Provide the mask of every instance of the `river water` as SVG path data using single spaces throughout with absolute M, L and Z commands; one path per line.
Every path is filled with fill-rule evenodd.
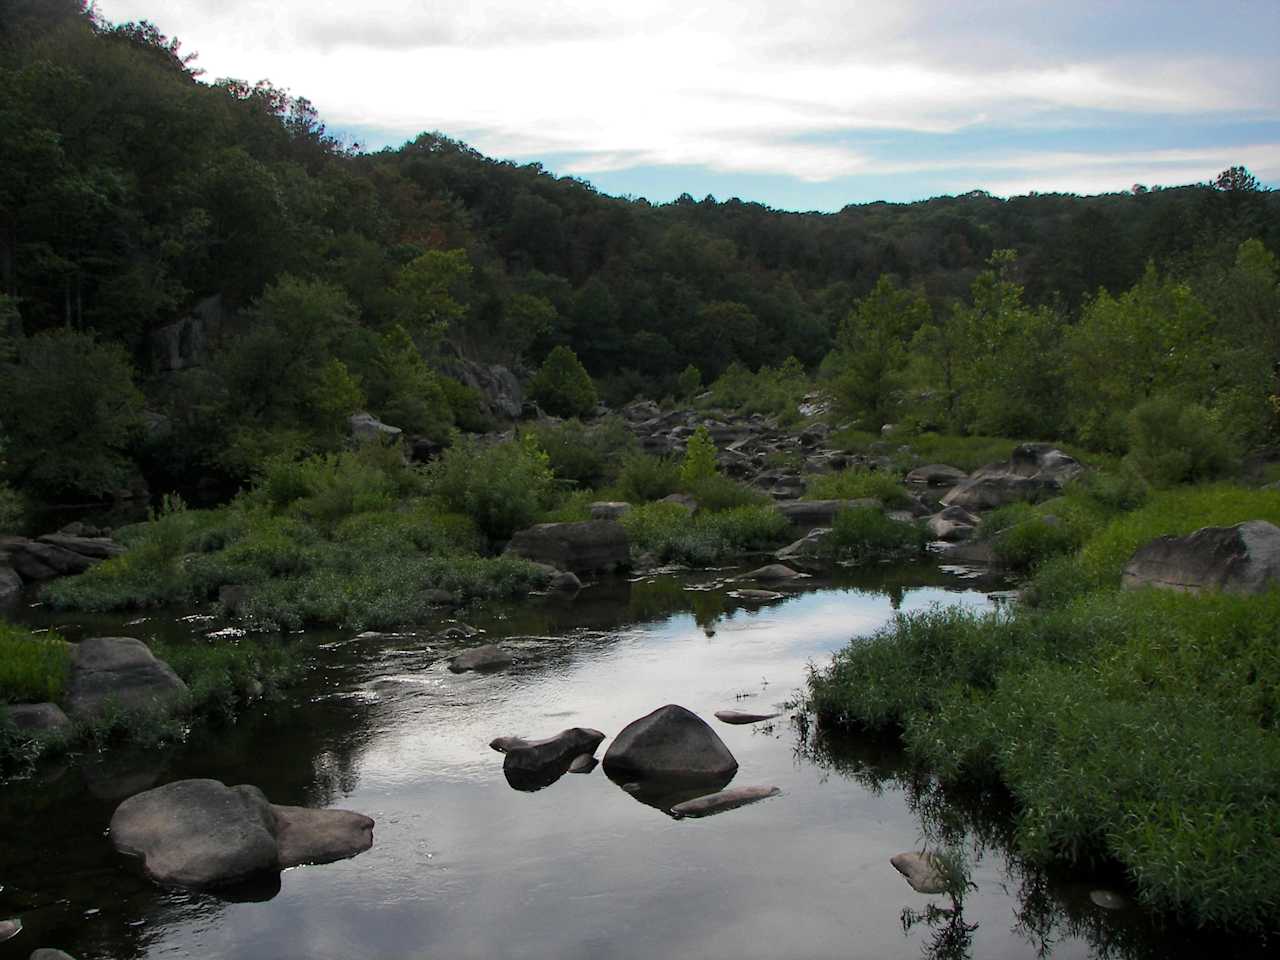
M 758 606 L 733 599 L 727 572 L 657 574 L 592 584 L 574 600 L 546 598 L 466 613 L 466 622 L 519 651 L 517 666 L 501 673 L 452 675 L 444 663 L 465 641 L 439 639 L 440 622 L 403 635 L 367 637 L 322 630 L 295 638 L 307 650 L 306 678 L 281 701 L 255 706 L 235 725 L 197 729 L 185 743 L 166 750 L 76 756 L 0 786 L 0 917 L 21 916 L 23 933 L 0 947 L 1 960 L 53 945 L 81 958 L 656 958 L 1122 957 L 1192 955 L 1185 937 L 1157 931 L 1140 910 L 1103 911 L 1089 899 L 1106 877 L 1049 878 L 1024 870 L 1002 850 L 1000 798 L 968 800 L 996 826 L 960 836 L 975 885 L 959 915 L 904 923 L 903 911 L 951 906 L 947 898 L 916 895 L 888 863 L 893 854 L 922 846 L 939 809 L 936 791 L 910 778 L 891 746 L 822 737 L 790 705 L 812 664 L 901 611 L 942 603 L 986 607 L 999 584 L 922 566 L 853 572 L 789 589 L 784 600 Z M 350 861 L 287 870 L 276 882 L 220 896 L 162 890 L 111 850 L 105 829 L 119 800 L 142 789 L 188 776 L 259 785 L 274 802 L 355 809 L 376 819 L 374 848 Z M 639 801 L 596 770 L 530 793 L 509 787 L 489 740 L 500 735 L 545 736 L 578 724 L 612 734 L 666 702 L 681 704 L 709 720 L 740 762 L 734 785 L 777 785 L 779 797 L 702 820 L 677 820 Z M 199 639 L 220 625 L 187 611 L 136 618 L 58 615 L 33 606 L 23 619 L 60 627 L 70 639 L 100 634 Z M 771 723 L 731 727 L 711 718 L 722 708 L 783 713 Z

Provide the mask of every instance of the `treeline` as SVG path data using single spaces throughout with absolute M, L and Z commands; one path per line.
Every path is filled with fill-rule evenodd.
M 340 441 L 346 412 L 362 407 L 414 433 L 446 441 L 452 428 L 485 426 L 478 398 L 439 371 L 442 352 L 532 370 L 560 346 L 580 357 L 608 402 L 675 392 L 689 364 L 707 384 L 731 368 L 779 367 L 791 356 L 812 372 L 830 354 L 851 362 L 865 333 L 849 312 L 861 299 L 883 295 L 882 277 L 920 303 L 887 335 L 906 355 L 937 357 L 941 366 L 904 371 L 895 358 L 876 401 L 851 400 L 871 425 L 908 404 L 920 417 L 953 429 L 1067 433 L 1108 445 L 1107 427 L 1063 415 L 1077 370 L 1093 369 L 1072 332 L 1085 317 L 1129 309 L 1127 297 L 1165 297 L 1189 283 L 1217 342 L 1214 373 L 1201 375 L 1194 394 L 1218 408 L 1241 352 L 1249 353 L 1250 405 L 1262 388 L 1254 359 L 1263 344 L 1222 310 L 1238 270 L 1260 278 L 1280 240 L 1280 201 L 1237 168 L 1210 184 L 1092 197 L 1040 195 L 1001 200 L 979 192 L 915 203 L 854 205 L 834 214 L 783 213 L 755 203 L 684 197 L 665 205 L 601 195 L 584 182 L 489 158 L 440 134 L 425 134 L 400 149 L 365 153 L 330 136 L 310 103 L 270 84 L 200 78 L 197 61 L 150 23 L 107 24 L 78 0 L 0 0 L 0 311 L 8 388 L 0 399 L 0 436 L 9 479 L 45 495 L 100 493 L 124 483 L 136 462 L 168 484 L 207 474 L 242 478 L 267 456 L 330 448 Z M 199 369 L 155 377 L 149 337 L 215 295 L 235 322 Z M 966 387 L 990 385 L 993 369 L 1009 382 L 1001 395 Z M 1182 367 L 1143 385 L 1159 394 Z M 1171 364 L 1162 341 L 1148 345 L 1159 366 Z M 957 342 L 973 355 L 948 367 Z M 849 382 L 848 370 L 829 360 L 826 371 Z M 1129 399 L 1112 389 L 1112 412 Z

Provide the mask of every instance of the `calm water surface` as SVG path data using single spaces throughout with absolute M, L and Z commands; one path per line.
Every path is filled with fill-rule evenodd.
M 1168 956 L 1177 951 L 1135 911 L 1108 914 L 1089 903 L 1090 877 L 1059 883 L 1023 874 L 982 837 L 967 840 L 976 888 L 964 903 L 964 928 L 940 920 L 904 928 L 901 911 L 949 901 L 914 894 L 888 863 L 890 855 L 922 844 L 921 792 L 905 785 L 896 756 L 881 746 L 843 742 L 817 750 L 785 706 L 802 685 L 808 665 L 904 611 L 941 603 L 988 607 L 990 585 L 930 569 L 879 569 L 835 581 L 809 582 L 774 604 L 742 607 L 721 574 L 663 575 L 593 584 L 574 601 L 538 600 L 465 616 L 491 640 L 507 639 L 523 658 L 512 670 L 492 675 L 450 675 L 444 663 L 464 642 L 437 639 L 434 624 L 411 634 L 366 638 L 332 632 L 307 634 L 310 672 L 283 702 L 260 706 L 234 726 L 196 732 L 187 743 L 169 751 L 80 757 L 0 787 L 0 916 L 22 916 L 25 931 L 0 949 L 1 960 L 53 945 L 87 958 L 831 958 Z M 351 861 L 288 870 L 275 885 L 237 892 L 237 900 L 161 890 L 141 878 L 111 850 L 105 829 L 120 798 L 184 776 L 259 784 L 274 802 L 359 809 L 377 820 L 374 848 Z M 568 775 L 537 793 L 511 789 L 488 742 L 497 735 L 547 736 L 575 724 L 614 734 L 630 721 L 666 703 L 682 704 L 710 721 L 740 762 L 734 785 L 775 784 L 779 797 L 712 818 L 678 821 L 634 798 L 602 774 Z M 201 636 L 220 625 L 203 619 L 58 617 L 36 608 L 26 618 L 59 625 L 68 635 Z M 711 718 L 721 708 L 785 713 L 772 724 L 733 728 Z

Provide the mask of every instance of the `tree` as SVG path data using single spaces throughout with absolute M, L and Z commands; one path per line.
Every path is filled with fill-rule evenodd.
M 587 416 L 593 412 L 598 400 L 595 386 L 586 370 L 571 349 L 565 346 L 558 346 L 551 351 L 530 384 L 529 390 L 531 398 L 551 414 L 564 417 Z
M 143 399 L 133 381 L 133 372 L 126 352 L 118 345 L 98 343 L 91 335 L 61 328 L 19 341 L 17 363 L 5 369 L 6 388 L 0 395 L 0 424 L 9 440 L 4 468 L 7 476 L 17 487 L 44 496 L 103 496 L 127 484 L 131 467 L 128 450 L 140 431 Z
M 869 417 L 871 426 L 877 428 L 887 421 L 895 393 L 901 386 L 908 359 L 907 345 L 916 332 L 931 319 L 931 311 L 925 298 L 917 292 L 901 290 L 888 275 L 882 275 L 871 293 L 858 302 L 841 324 L 837 336 L 832 366 L 837 370 L 835 388 L 836 394 L 850 415 Z
M 1237 165 L 1228 168 L 1221 172 L 1214 180 L 1214 186 L 1219 190 L 1226 192 L 1257 192 L 1260 188 L 1260 182 L 1245 166 Z
M 425 347 L 437 341 L 452 329 L 459 326 L 467 314 L 465 303 L 468 285 L 473 271 L 464 249 L 427 251 L 400 269 L 395 281 L 395 288 L 401 299 L 401 323 L 421 346 Z
M 680 468 L 680 480 L 682 488 L 687 491 L 696 488 L 699 484 L 716 476 L 717 472 L 716 447 L 706 426 L 701 424 L 689 438 Z

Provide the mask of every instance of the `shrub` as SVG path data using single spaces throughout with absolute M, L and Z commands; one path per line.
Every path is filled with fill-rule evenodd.
M 643 503 L 661 499 L 680 490 L 680 465 L 670 458 L 658 457 L 641 453 L 633 453 L 623 457 L 616 484 L 619 495 L 628 502 Z
M 702 389 L 702 376 L 700 371 L 694 364 L 689 364 L 679 375 L 677 381 L 677 395 L 683 399 L 690 399 Z
M 679 473 L 681 485 L 687 490 L 698 483 L 717 475 L 716 448 L 705 425 L 700 425 L 688 439 Z
M 828 541 L 837 555 L 860 561 L 895 558 L 916 555 L 922 551 L 927 540 L 926 533 L 916 524 L 896 521 L 888 517 L 877 507 L 847 509 L 836 514 Z
M 460 430 L 471 433 L 487 433 L 496 428 L 496 422 L 482 394 L 475 389 L 451 377 L 440 376 L 438 382 L 452 415 L 453 421 Z
M 757 413 L 777 415 L 784 423 L 793 423 L 799 419 L 798 404 L 810 386 L 803 365 L 795 357 L 790 357 L 777 368 L 761 367 L 755 374 L 735 361 L 710 386 L 710 405 L 717 407 L 736 410 L 746 414 Z
M 517 530 L 531 525 L 554 501 L 553 477 L 546 454 L 539 449 L 534 435 L 528 434 L 519 439 L 484 448 L 474 441 L 465 441 L 454 446 L 427 468 L 428 487 L 431 493 L 439 497 L 448 509 L 471 517 L 481 532 L 493 540 L 506 540 Z
M 225 720 L 233 718 L 241 706 L 259 696 L 270 696 L 300 674 L 301 663 L 296 644 L 274 639 L 240 637 L 230 641 L 194 639 L 188 642 L 152 644 L 154 654 L 169 664 L 188 686 L 192 707 L 198 715 Z
M 562 345 L 556 347 L 550 352 L 529 386 L 530 397 L 549 413 L 565 417 L 586 416 L 592 413 L 598 401 L 596 389 L 588 373 L 570 348 Z
M 583 487 L 599 487 L 611 481 L 617 476 L 623 456 L 635 446 L 635 439 L 620 417 L 607 417 L 588 428 L 575 419 L 558 424 L 548 422 L 535 425 L 532 430 L 540 448 L 547 454 L 551 468 L 556 477 Z
M 70 648 L 57 633 L 34 635 L 29 630 L 0 621 L 0 703 L 57 701 L 61 696 L 70 667 Z
M 875 498 L 890 508 L 905 508 L 911 505 L 911 498 L 899 481 L 887 473 L 859 468 L 853 468 L 835 473 L 812 475 L 805 478 L 804 499 L 818 500 Z
M 763 549 L 781 543 L 788 531 L 788 521 L 773 507 L 744 506 L 718 512 L 704 511 L 691 515 L 687 509 L 677 504 L 652 503 L 633 508 L 622 519 L 635 549 L 652 553 L 662 562 L 680 562 L 695 565 L 709 565 L 741 554 L 746 551 Z
M 1136 406 L 1129 415 L 1129 461 L 1146 480 L 1157 487 L 1165 487 L 1184 482 L 1211 479 L 1223 476 L 1238 463 L 1227 432 L 1214 422 L 1209 412 L 1197 404 L 1188 404 L 1169 397 L 1149 399 Z
M 751 488 L 730 478 L 716 474 L 685 485 L 685 491 L 694 497 L 699 509 L 713 512 L 727 510 L 739 507 L 764 505 L 770 502 L 770 498 L 760 491 Z

